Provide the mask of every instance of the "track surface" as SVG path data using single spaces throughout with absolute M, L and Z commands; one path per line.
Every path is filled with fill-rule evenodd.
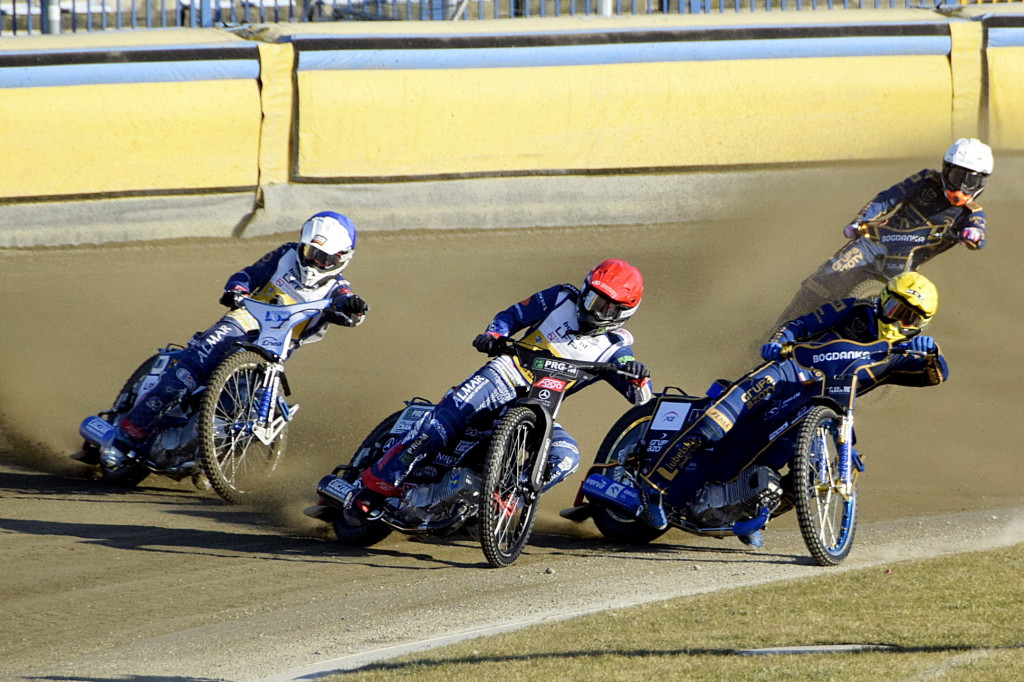
M 279 239 L 215 240 L 0 252 L 5 318 L 0 330 L 0 679 L 286 679 L 302 669 L 339 669 L 348 655 L 500 624 L 515 624 L 667 596 L 816 573 L 789 517 L 772 523 L 764 550 L 748 554 L 737 541 L 705 540 L 673 532 L 649 548 L 623 550 L 602 544 L 592 524 L 573 525 L 556 515 L 571 502 L 580 474 L 547 495 L 532 544 L 516 566 L 490 571 L 478 546 L 467 539 L 429 545 L 394 536 L 370 550 L 348 550 L 331 543 L 327 528 L 300 515 L 318 478 L 347 456 L 376 422 L 414 394 L 435 398 L 481 363 L 469 342 L 499 308 L 558 281 L 578 282 L 591 266 L 607 256 L 625 257 L 645 271 L 648 293 L 633 325 L 638 355 L 650 364 L 656 384 L 701 391 L 716 377 L 735 378 L 751 364 L 755 347 L 804 276 L 840 245 L 839 229 L 880 186 L 918 168 L 880 169 L 854 190 L 819 183 L 795 205 L 750 190 L 751 205 L 776 206 L 775 213 L 714 223 L 521 231 L 364 233 L 348 275 L 373 307 L 365 326 L 332 330 L 324 342 L 298 351 L 288 367 L 295 398 L 301 405 L 277 488 L 257 505 L 235 508 L 189 485 L 152 477 L 128 492 L 90 480 L 88 469 L 70 460 L 80 419 L 105 407 L 133 367 L 157 347 L 203 329 L 219 315 L 218 292 L 229 273 L 275 247 Z M 996 185 L 985 196 L 991 226 L 989 247 L 980 253 L 950 252 L 924 268 L 941 289 L 941 309 L 931 329 L 951 361 L 951 382 L 931 389 L 882 389 L 861 402 L 857 434 L 869 468 L 862 482 L 861 528 L 848 566 L 854 567 L 1022 540 L 1019 448 L 1024 432 L 1017 411 L 1021 371 L 1017 350 L 1024 331 L 1020 309 L 1021 201 Z M 613 391 L 598 385 L 566 404 L 562 421 L 591 456 L 608 425 L 628 407 Z

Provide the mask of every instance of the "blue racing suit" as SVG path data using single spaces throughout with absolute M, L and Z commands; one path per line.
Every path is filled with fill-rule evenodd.
M 403 482 L 415 468 L 418 476 L 425 471 L 436 471 L 438 476 L 459 465 L 461 457 L 444 446 L 454 443 L 470 422 L 485 413 L 492 412 L 496 415 L 505 406 L 526 393 L 530 385 L 520 368 L 510 356 L 499 356 L 492 359 L 461 383 L 448 391 L 429 414 L 408 432 L 400 442 L 362 474 L 361 479 L 365 488 L 387 496 L 399 496 Z M 564 283 L 543 290 L 497 314 L 486 329 L 490 334 L 508 337 L 528 328 L 523 341 L 546 349 L 557 357 L 624 364 L 634 360 L 631 333 L 622 329 L 594 336 L 580 335 L 578 331 L 577 301 L 581 292 L 574 287 Z M 579 465 L 580 455 L 576 441 L 556 422 L 553 430 L 549 461 L 551 472 L 544 488 L 548 489 L 574 472 Z M 631 380 L 619 375 L 602 377 L 634 404 L 643 404 L 652 396 L 650 379 Z M 574 393 L 597 379 L 578 383 L 568 393 Z
M 915 262 L 909 265 L 915 270 L 926 261 L 956 245 L 963 230 L 970 227 L 980 230 L 982 237 L 978 243 L 964 241 L 967 248 L 980 249 L 985 243 L 986 216 L 983 209 L 972 201 L 961 207 L 951 205 L 945 196 L 940 172 L 936 170 L 924 169 L 877 195 L 859 212 L 854 222 L 870 222 L 884 220 L 887 227 L 910 231 L 926 225 L 941 229 L 941 233 L 950 237 L 915 252 Z
M 236 309 L 226 314 L 205 331 L 196 333 L 178 357 L 177 363 L 167 370 L 156 384 L 122 419 L 118 426 L 124 434 L 137 443 L 151 434 L 162 417 L 196 388 L 205 384 L 216 367 L 235 347 L 237 341 L 258 331 L 258 324 L 245 309 Z M 225 290 L 248 294 L 257 300 L 287 304 L 331 298 L 332 306 L 293 330 L 293 339 L 300 345 L 320 340 L 325 333 L 328 320 L 347 326 L 356 326 L 363 321 L 364 315 L 333 315 L 353 293 L 347 280 L 339 275 L 313 287 L 303 287 L 299 274 L 298 252 L 300 244 L 294 242 L 284 244 L 264 256 L 257 262 L 232 275 L 225 285 Z
M 645 483 L 659 492 L 664 492 L 674 477 L 699 449 L 722 438 L 741 421 L 763 415 L 771 406 L 791 405 L 795 401 L 808 400 L 820 394 L 816 384 L 805 384 L 801 379 L 799 366 L 793 359 L 777 359 L 760 365 L 731 385 L 678 439 L 678 445 L 666 449 L 656 461 L 650 463 L 643 478 Z M 781 344 L 810 340 L 824 342 L 841 339 L 863 343 L 878 342 L 876 309 L 872 302 L 860 302 L 852 298 L 827 304 L 809 314 L 783 324 L 768 340 Z M 871 375 L 858 384 L 857 394 L 862 395 L 884 383 L 922 387 L 941 383 L 949 376 L 946 360 L 937 349 L 926 356 L 891 354 L 885 363 L 872 369 Z

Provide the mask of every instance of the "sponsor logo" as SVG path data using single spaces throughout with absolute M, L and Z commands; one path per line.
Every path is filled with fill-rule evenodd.
M 923 243 L 926 241 L 926 237 L 922 235 L 910 234 L 886 234 L 881 239 L 882 243 Z
M 440 455 L 435 458 L 434 462 L 439 465 L 446 468 L 452 468 L 460 461 L 461 457 L 445 455 Z
M 854 268 L 864 263 L 865 259 L 863 253 L 858 249 L 854 249 L 842 256 L 832 264 L 832 270 L 838 272 L 843 272 Z
M 457 403 L 462 404 L 466 403 L 483 388 L 487 382 L 486 378 L 479 376 L 473 376 L 457 390 L 454 397 Z
M 567 382 L 550 377 L 544 377 L 535 383 L 534 386 L 538 388 L 547 389 L 557 392 L 562 392 L 566 386 Z
M 780 434 L 786 430 L 789 426 L 789 422 L 786 422 L 774 431 L 769 434 L 769 441 L 773 440 Z
M 760 379 L 749 389 L 742 394 L 741 399 L 748 407 L 752 407 L 758 404 L 770 396 L 776 383 L 774 377 L 767 376 Z
M 427 434 L 420 434 L 417 438 L 407 445 L 399 457 L 399 461 L 407 465 L 413 462 L 419 458 L 421 447 L 427 440 Z
M 470 450 L 475 444 L 476 446 L 476 441 L 461 440 L 452 451 L 460 457 Z
M 716 408 L 711 408 L 705 414 L 725 431 L 731 430 L 733 423 L 729 417 Z
M 535 358 L 533 365 L 533 369 L 560 373 L 572 376 L 576 376 L 578 372 L 577 366 L 561 361 L 544 358 Z
M 578 455 L 579 451 L 575 443 L 569 440 L 554 440 L 551 446 L 552 450 L 559 449 L 563 449 L 568 450 Z
M 668 444 L 669 440 L 667 439 L 655 439 L 650 441 L 647 448 L 647 452 L 653 452 L 651 453 L 659 452 Z
M 860 350 L 862 351 L 839 351 L 816 354 L 812 356 L 812 363 L 848 360 L 856 360 L 869 357 L 871 352 Z
M 658 410 L 651 424 L 651 429 L 661 431 L 677 431 L 684 425 L 686 417 L 690 410 L 690 403 L 664 403 Z
M 327 492 L 331 493 L 337 498 L 339 498 L 344 501 L 347 501 L 347 497 L 355 490 L 354 486 L 340 478 L 335 477 L 327 483 L 324 489 Z
M 326 236 L 318 234 L 311 239 L 311 244 L 317 246 L 321 246 L 326 244 L 327 240 Z

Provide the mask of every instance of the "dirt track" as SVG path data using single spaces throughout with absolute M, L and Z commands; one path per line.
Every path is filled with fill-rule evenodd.
M 645 271 L 648 294 L 631 328 L 657 382 L 700 392 L 716 377 L 735 377 L 749 366 L 756 343 L 802 278 L 840 244 L 839 229 L 869 196 L 824 185 L 773 217 L 710 224 L 521 231 L 363 234 L 349 276 L 373 307 L 363 328 L 332 330 L 324 342 L 299 351 L 289 365 L 290 382 L 302 407 L 290 434 L 289 452 L 276 490 L 255 508 L 237 508 L 183 484 L 150 477 L 135 491 L 115 490 L 88 479 L 86 468 L 68 459 L 81 417 L 104 408 L 136 363 L 161 344 L 183 341 L 221 314 L 215 300 L 226 275 L 275 246 L 280 239 L 228 240 L 0 252 L 6 315 L 0 330 L 0 609 L 0 679 L 59 676 L 63 679 L 259 679 L 353 653 L 486 625 L 778 577 L 814 573 L 788 518 L 772 525 L 761 553 L 743 553 L 738 542 L 701 540 L 673 532 L 647 550 L 622 552 L 601 544 L 591 524 L 575 527 L 556 516 L 576 491 L 579 475 L 545 497 L 540 527 L 527 554 L 510 570 L 488 571 L 479 548 L 468 541 L 421 545 L 396 536 L 370 551 L 346 550 L 328 542 L 326 530 L 301 515 L 317 479 L 348 454 L 377 421 L 414 394 L 435 398 L 481 363 L 469 342 L 497 310 L 552 282 L 577 281 L 602 257 L 623 256 Z M 995 184 L 984 197 L 991 227 L 989 248 L 975 255 L 959 248 L 924 268 L 940 287 L 942 306 L 931 330 L 951 362 L 951 382 L 931 390 L 884 389 L 861 402 L 857 434 L 869 468 L 862 484 L 862 523 L 850 566 L 892 560 L 891 547 L 916 555 L 1021 539 L 1020 519 L 1002 510 L 1024 507 L 1018 456 L 1024 430 L 1016 413 L 1021 375 L 1017 349 L 1024 330 L 1020 309 L 1021 202 Z M 597 386 L 567 404 L 562 421 L 591 454 L 610 422 L 628 406 L 611 391 Z M 621 577 L 619 595 L 588 596 L 588 578 Z M 917 167 L 876 172 L 876 187 Z M 967 516 L 902 524 L 898 519 L 962 513 Z

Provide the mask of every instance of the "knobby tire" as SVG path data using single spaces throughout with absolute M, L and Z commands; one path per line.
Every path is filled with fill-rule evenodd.
M 255 492 L 266 486 L 268 479 L 276 469 L 284 452 L 287 427 L 269 444 L 264 444 L 253 432 L 252 427 L 258 412 L 257 390 L 265 388 L 268 361 L 254 352 L 241 351 L 228 356 L 213 372 L 201 402 L 199 455 L 203 469 L 212 487 L 225 501 L 238 504 Z M 278 413 L 275 405 L 271 414 Z
M 633 407 L 615 422 L 602 441 L 594 460 L 598 472 L 626 486 L 638 488 L 638 474 L 643 463 L 641 458 L 633 454 L 641 434 L 653 417 L 656 401 L 650 401 L 642 405 Z M 592 519 L 607 541 L 617 544 L 642 545 L 651 543 L 667 531 L 652 528 L 641 520 L 616 509 L 592 501 L 593 509 Z
M 350 468 L 345 470 L 340 476 L 348 482 L 354 483 L 363 471 L 380 459 L 386 452 L 390 444 L 388 436 L 404 410 L 398 410 L 380 422 L 362 442 L 351 459 Z M 351 525 L 345 520 L 341 510 L 335 510 L 332 523 L 338 542 L 343 545 L 357 547 L 369 547 L 382 541 L 390 535 L 393 529 L 382 521 L 371 521 L 358 525 Z
M 817 406 L 810 411 L 803 421 L 798 434 L 791 468 L 793 472 L 794 500 L 802 536 L 809 551 L 818 564 L 824 566 L 838 566 L 848 555 L 852 547 L 857 521 L 857 491 L 855 485 L 848 501 L 836 489 L 839 474 L 838 447 L 840 416 L 833 410 L 824 406 Z M 858 480 L 854 469 L 854 483 Z
M 529 490 L 528 485 L 531 472 L 540 447 L 536 414 L 527 407 L 515 407 L 507 412 L 496 428 L 485 459 L 481 506 L 481 543 L 485 556 L 492 567 L 500 568 L 510 566 L 519 557 L 528 541 L 536 519 L 540 495 Z

